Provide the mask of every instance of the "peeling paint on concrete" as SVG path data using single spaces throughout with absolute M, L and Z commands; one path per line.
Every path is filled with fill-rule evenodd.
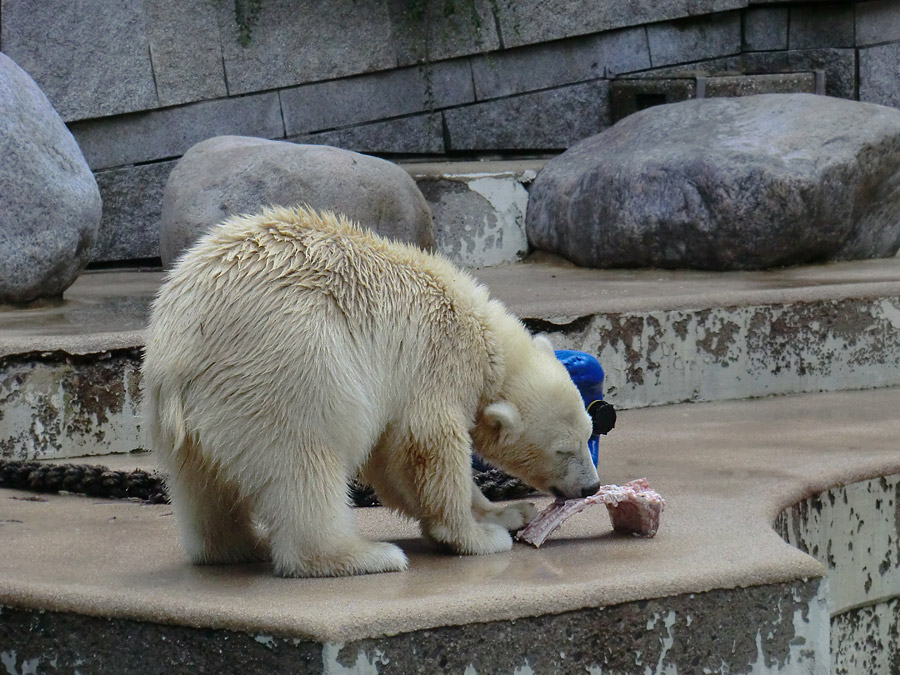
M 831 618 L 831 650 L 834 673 L 900 673 L 900 531 L 900 475 L 878 478 L 828 490 L 801 502 L 786 510 L 775 523 L 775 528 L 787 542 L 815 557 L 828 568 L 830 614 Z
M 270 649 L 275 648 L 276 644 L 275 640 L 272 636 L 263 634 L 254 635 L 254 639 L 259 643 L 264 645 Z
M 900 475 L 878 478 L 832 489 L 803 501 L 784 512 L 776 523 L 776 529 L 787 542 L 814 557 L 827 567 L 831 590 L 832 612 L 835 616 L 854 607 L 868 605 L 900 596 L 900 522 L 897 499 L 900 482 Z
M 783 394 L 860 389 L 900 385 L 900 298 L 848 299 L 775 305 L 594 315 L 556 327 L 548 321 L 538 321 L 540 330 L 551 333 L 556 347 L 580 349 L 597 355 L 605 369 L 608 399 L 622 409 L 689 401 L 715 401 Z M 533 329 L 536 321 L 525 321 Z
M 440 180 L 420 180 L 419 185 L 431 208 L 435 226 L 438 251 L 458 265 L 471 268 L 483 267 L 519 261 L 528 253 L 529 248 L 524 226 L 528 195 L 523 183 L 534 179 L 508 172 L 495 174 L 487 173 L 460 174 L 451 176 L 442 176 Z
M 9 650 L 11 651 L 0 652 L 0 665 L 4 666 L 5 670 L 8 675 L 37 675 L 41 660 L 40 658 L 35 658 L 28 660 L 23 660 L 20 667 L 18 664 L 16 650 Z
M 380 649 L 375 649 L 371 658 L 363 649 L 357 650 L 355 661 L 349 665 L 342 664 L 339 660 L 340 652 L 344 648 L 344 643 L 326 643 L 323 647 L 322 657 L 323 675 L 378 675 L 378 664 L 386 665 L 390 662 Z
M 832 655 L 834 675 L 855 675 L 861 673 L 900 673 L 900 599 L 893 600 L 851 610 L 835 617 L 832 621 Z
M 138 411 L 140 403 L 140 351 L 124 350 L 77 357 L 60 353 L 33 354 L 0 358 L 0 457 L 21 459 L 60 458 L 126 452 L 137 449 L 139 436 Z
M 414 672 L 437 673 L 515 673 L 538 675 L 562 675 L 592 673 L 599 675 L 700 673 L 823 674 L 828 670 L 828 613 L 824 578 L 745 588 L 736 588 L 632 602 L 618 605 L 504 621 L 431 628 L 402 634 L 341 643 L 317 643 L 289 637 L 273 637 L 276 649 L 250 635 L 226 630 L 204 629 L 9 608 L 4 610 L 5 637 L 0 638 L 0 651 L 20 643 L 19 660 L 53 652 L 65 673 L 79 660 L 92 673 L 142 672 L 146 651 L 133 649 L 134 644 L 154 645 L 154 662 L 160 674 L 201 662 L 209 672 L 283 672 L 337 675 L 390 675 Z M 83 635 L 95 636 L 88 642 Z

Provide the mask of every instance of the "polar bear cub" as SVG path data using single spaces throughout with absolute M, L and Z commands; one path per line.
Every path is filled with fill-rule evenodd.
M 339 216 L 303 209 L 272 208 L 257 215 L 231 218 L 211 231 L 181 258 L 166 280 L 153 306 L 143 368 L 144 420 L 149 442 L 167 473 L 180 539 L 190 559 L 198 564 L 270 559 L 281 576 L 333 576 L 403 570 L 408 560 L 395 544 L 365 540 L 356 530 L 348 498 L 348 480 L 357 476 L 374 487 L 382 503 L 419 521 L 424 536 L 458 554 L 489 554 L 511 549 L 510 531 L 520 528 L 535 512 L 529 503 L 493 504 L 483 497 L 473 481 L 470 463 L 473 448 L 488 460 L 542 490 L 572 498 L 595 492 L 600 483 L 586 446 L 593 427 L 576 388 L 545 338 L 535 337 L 478 283 L 441 257 L 378 237 Z

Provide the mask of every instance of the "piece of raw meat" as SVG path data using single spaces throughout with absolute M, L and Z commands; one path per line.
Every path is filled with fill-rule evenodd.
M 539 547 L 553 531 L 557 529 L 566 519 L 592 505 L 601 503 L 606 505 L 614 530 L 644 537 L 653 537 L 658 530 L 660 513 L 665 508 L 665 501 L 656 491 L 651 489 L 646 479 L 642 478 L 621 486 L 609 485 L 601 487 L 597 493 L 586 498 L 565 500 L 559 498 L 538 515 L 516 535 L 519 540 L 527 542 Z

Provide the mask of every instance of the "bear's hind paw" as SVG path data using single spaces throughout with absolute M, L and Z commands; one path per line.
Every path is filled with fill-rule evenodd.
M 402 550 L 395 545 L 385 542 L 366 542 L 340 551 L 332 551 L 311 556 L 307 555 L 297 560 L 275 561 L 275 573 L 283 577 L 331 577 L 402 571 L 408 568 L 408 559 Z

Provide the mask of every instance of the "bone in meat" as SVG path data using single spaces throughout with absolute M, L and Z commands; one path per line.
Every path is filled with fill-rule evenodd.
M 601 503 L 606 505 L 613 527 L 617 531 L 644 537 L 653 537 L 658 529 L 660 512 L 665 508 L 665 501 L 656 491 L 651 489 L 646 479 L 642 478 L 621 486 L 609 485 L 601 487 L 597 493 L 586 498 L 569 500 L 559 499 L 545 509 L 517 534 L 517 539 L 530 543 L 537 547 L 568 518 L 592 505 Z

